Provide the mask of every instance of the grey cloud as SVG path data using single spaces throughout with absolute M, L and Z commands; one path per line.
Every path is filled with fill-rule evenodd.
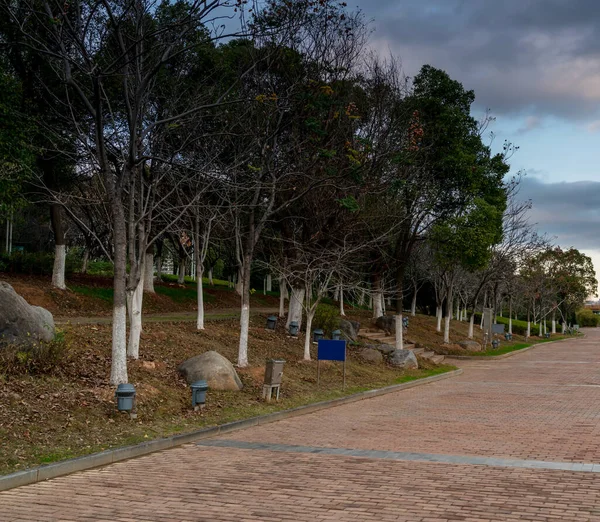
M 368 18 L 374 17 L 375 32 L 372 41 L 377 49 L 391 48 L 401 59 L 409 75 L 414 75 L 422 64 L 428 63 L 446 70 L 469 88 L 475 89 L 480 104 L 498 113 L 515 113 L 523 111 L 582 119 L 598 112 L 600 100 L 600 3 L 596 0 L 419 0 L 373 1 L 361 0 L 358 4 Z
M 522 182 L 519 198 L 523 200 L 532 200 L 533 206 L 531 213 L 531 221 L 537 223 L 539 230 L 557 237 L 557 243 L 561 246 L 566 248 L 572 246 L 579 249 L 600 249 L 600 235 L 598 231 L 598 225 L 600 221 L 600 182 L 588 181 L 574 182 L 544 183 L 538 179 L 532 178 L 525 178 Z

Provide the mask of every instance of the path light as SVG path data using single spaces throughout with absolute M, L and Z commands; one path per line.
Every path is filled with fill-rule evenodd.
M 117 401 L 117 407 L 119 411 L 124 411 L 129 412 L 131 418 L 136 418 L 137 416 L 135 412 L 135 403 L 136 391 L 134 385 L 127 383 L 119 384 L 115 393 L 115 397 Z
M 196 412 L 197 411 L 205 406 L 206 398 L 206 393 L 208 389 L 208 383 L 204 380 L 200 380 L 191 384 L 190 386 L 192 393 L 192 406 Z
M 296 337 L 298 334 L 299 329 L 299 325 L 297 321 L 291 321 L 289 325 L 289 333 L 291 336 Z
M 493 339 L 492 343 L 493 349 L 497 349 L 499 345 L 499 343 L 498 339 Z
M 341 338 L 341 334 L 342 334 L 341 330 L 337 329 L 339 330 L 334 330 L 332 333 L 332 339 L 335 340 L 340 340 Z
M 272 315 L 267 318 L 266 328 L 270 330 L 275 330 L 277 321 L 277 317 Z
M 316 329 L 314 330 L 313 331 L 313 341 L 314 343 L 318 343 L 318 341 L 324 337 L 324 333 L 322 329 Z
M 505 340 L 510 341 L 512 340 L 513 335 L 510 333 L 505 333 Z

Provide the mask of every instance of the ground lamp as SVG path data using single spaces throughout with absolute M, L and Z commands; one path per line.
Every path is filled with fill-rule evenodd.
M 285 360 L 270 359 L 272 360 L 267 360 L 263 388 L 263 392 L 262 396 L 269 402 L 274 390 L 276 393 L 276 400 L 279 400 L 280 384 L 281 386 L 283 371 Z
M 133 385 L 128 383 L 119 384 L 115 393 L 115 397 L 117 401 L 117 407 L 119 411 L 129 412 L 131 418 L 136 418 L 137 416 L 135 409 L 135 403 L 136 391 Z
M 192 406 L 196 412 L 197 411 L 205 406 L 206 398 L 206 392 L 208 389 L 208 383 L 204 380 L 200 380 L 191 384 L 190 386 L 192 393 Z
M 277 321 L 277 317 L 272 315 L 267 318 L 266 328 L 270 330 L 275 330 Z
M 505 336 L 505 340 L 510 341 L 512 340 L 512 334 L 510 333 L 506 333 Z
M 289 325 L 289 333 L 291 336 L 296 337 L 298 334 L 299 329 L 299 325 L 297 321 L 291 321 Z
M 493 339 L 492 343 L 493 349 L 497 349 L 499 345 L 499 340 L 497 339 Z
M 334 330 L 332 333 L 332 339 L 335 340 L 340 340 L 341 338 L 341 334 L 342 334 L 341 330 L 337 329 L 339 330 Z
M 314 330 L 313 331 L 313 341 L 314 343 L 318 343 L 318 341 L 324 337 L 324 333 L 322 329 L 316 329 Z

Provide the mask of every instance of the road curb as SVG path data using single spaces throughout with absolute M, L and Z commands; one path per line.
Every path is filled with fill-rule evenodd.
M 563 342 L 576 340 L 585 339 L 585 334 L 583 337 L 575 339 L 571 338 L 555 340 L 556 341 L 539 342 L 527 347 L 504 354 L 495 356 L 473 356 L 447 355 L 446 359 L 465 360 L 480 360 L 484 361 L 489 360 L 498 360 L 507 358 L 530 350 L 542 346 L 546 346 L 551 344 Z
M 391 393 L 450 378 L 462 374 L 462 368 L 452 371 L 404 383 L 366 391 L 335 399 L 310 404 L 298 407 L 215 426 L 142 443 L 75 458 L 6 475 L 0 476 L 0 492 L 54 478 L 134 458 L 234 431 L 278 421 Z

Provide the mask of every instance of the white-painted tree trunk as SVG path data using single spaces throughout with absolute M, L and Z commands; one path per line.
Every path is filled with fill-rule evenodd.
M 512 297 L 510 297 L 509 300 L 509 316 L 508 333 L 512 335 Z
M 338 284 L 335 289 L 334 292 L 334 298 L 333 296 L 334 301 L 338 301 L 339 299 L 340 288 Z
M 130 327 L 129 340 L 127 350 L 127 356 L 133 359 L 139 359 L 139 347 L 142 328 L 142 312 L 144 289 L 144 277 L 140 277 L 138 284 L 133 292 L 129 297 L 130 307 Z M 142 267 L 142 275 L 143 273 L 144 267 Z
M 556 334 L 556 315 L 555 310 L 553 310 L 552 317 L 552 333 L 553 335 Z
M 313 311 L 307 311 L 306 326 L 306 332 L 304 346 L 304 360 L 311 361 L 311 356 L 310 349 L 312 341 L 312 337 L 311 333 L 312 323 L 315 313 L 316 309 L 311 310 Z
M 381 291 L 378 291 L 373 297 L 373 318 L 376 319 L 382 316 L 383 316 L 383 295 Z
M 208 271 L 208 283 L 210 286 L 214 286 L 213 275 L 213 270 L 211 267 Z
M 416 316 L 417 293 L 418 291 L 416 287 L 415 286 L 414 290 L 411 305 L 411 316 L 414 317 Z
M 526 338 L 529 338 L 531 335 L 531 321 L 528 321 L 527 325 Z
M 289 301 L 288 308 L 288 318 L 286 324 L 286 329 L 289 329 L 289 326 L 292 321 L 296 321 L 300 330 L 302 323 L 303 301 L 304 303 L 305 289 L 302 287 L 298 287 L 292 286 L 292 289 Z M 307 335 L 310 335 L 310 332 L 307 332 Z
M 474 333 L 474 321 L 475 315 L 474 311 L 471 315 L 469 322 L 468 334 L 468 338 L 471 339 L 473 339 Z
M 248 350 L 249 330 L 250 308 L 248 304 L 243 304 L 241 308 L 240 325 L 240 337 L 238 357 L 238 367 L 248 367 Z
M 197 300 L 197 330 L 205 330 L 204 321 L 205 315 L 204 311 L 203 294 L 203 275 L 202 264 L 198 262 L 196 269 Z
M 267 292 L 271 292 L 272 290 L 272 277 L 270 273 L 266 275 L 266 288 Z
M 437 332 L 441 332 L 442 315 L 442 307 L 443 306 L 440 305 L 436 306 L 436 330 Z
M 373 297 L 371 294 L 369 297 L 369 304 L 368 306 L 370 310 L 373 310 L 374 306 L 374 302 Z
M 450 339 L 449 334 L 451 318 L 452 318 L 452 286 L 450 286 L 448 290 L 447 303 L 446 318 L 445 316 L 444 334 L 443 338 L 445 343 L 450 343 Z
M 143 284 L 144 292 L 151 293 L 155 293 L 154 284 L 154 256 L 152 252 L 146 252 L 145 256 L 144 265 L 144 282 Z
M 403 327 L 402 314 L 395 314 L 395 346 L 396 350 L 403 350 Z
M 342 287 L 340 285 L 339 293 L 340 301 L 339 299 L 340 307 L 340 314 L 341 316 L 345 316 L 346 315 L 344 309 L 344 292 Z
M 460 319 L 460 300 L 457 300 L 456 309 L 456 320 L 459 321 Z
M 127 314 L 126 305 L 113 307 L 112 345 L 112 352 L 111 371 L 110 384 L 116 385 L 128 382 L 126 348 L 126 320 Z
M 59 289 L 64 290 L 66 289 L 65 279 L 66 257 L 66 245 L 55 245 L 55 254 L 53 267 L 52 282 L 52 286 Z
M 364 288 L 361 288 L 359 294 L 359 298 L 358 303 L 360 307 L 363 307 L 365 303 L 365 292 Z
M 566 324 L 563 320 L 562 327 L 562 334 L 564 335 L 566 331 Z

